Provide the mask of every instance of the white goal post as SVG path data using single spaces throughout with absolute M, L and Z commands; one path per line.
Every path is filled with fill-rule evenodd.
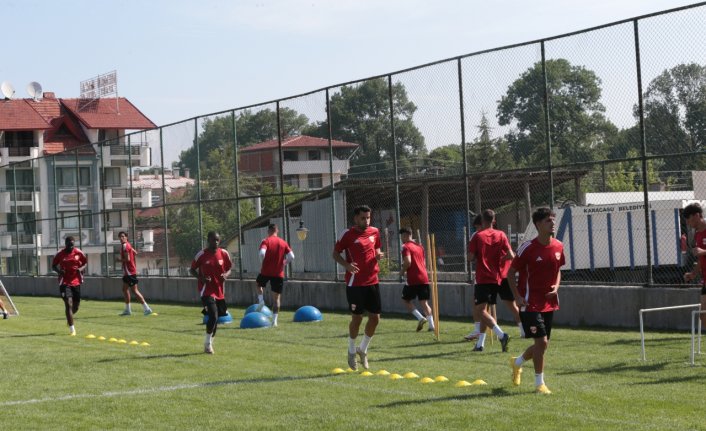
M 663 311 L 670 310 L 690 308 L 696 308 L 701 312 L 701 304 L 687 304 L 689 305 L 684 305 L 665 307 L 645 309 L 640 309 L 639 312 L 640 334 L 641 336 L 642 360 L 646 360 L 645 345 L 643 314 L 649 312 Z
M 13 316 L 19 316 L 19 312 L 16 307 L 14 303 L 8 293 L 2 281 L 0 281 L 0 299 L 3 303 L 8 315 Z

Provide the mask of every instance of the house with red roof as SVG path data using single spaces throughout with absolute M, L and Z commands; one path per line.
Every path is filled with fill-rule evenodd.
M 51 270 L 50 265 L 53 255 L 63 246 L 65 237 L 74 235 L 77 244 L 89 257 L 88 274 L 102 274 L 104 265 L 110 270 L 121 267 L 115 261 L 113 248 L 120 230 L 128 231 L 129 211 L 131 207 L 150 207 L 152 203 L 151 190 L 134 189 L 131 185 L 130 169 L 150 165 L 150 148 L 144 133 L 130 134 L 134 131 L 153 129 L 157 126 L 126 98 L 62 99 L 47 91 L 39 99 L 0 99 L 0 273 L 48 274 Z M 151 232 L 139 232 L 139 237 L 152 238 Z M 100 211 L 104 209 L 108 210 L 104 218 Z M 150 248 L 149 241 L 143 241 L 145 247 Z
M 331 184 L 330 166 L 333 165 L 333 183 L 338 182 L 347 175 L 350 165 L 349 160 L 358 148 L 359 144 L 336 140 L 332 140 L 330 149 L 328 139 L 304 135 L 288 137 L 282 140 L 282 173 L 285 184 L 296 187 L 300 190 L 316 190 Z M 279 142 L 276 138 L 239 149 L 239 165 L 240 172 L 249 173 L 260 177 L 273 184 L 280 184 L 279 159 Z

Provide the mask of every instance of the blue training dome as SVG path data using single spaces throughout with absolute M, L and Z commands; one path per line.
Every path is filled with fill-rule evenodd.
M 248 315 L 250 313 L 255 312 L 259 311 L 257 310 L 259 304 L 253 304 L 246 309 L 244 315 Z M 271 318 L 273 314 L 271 310 L 266 306 L 263 306 L 263 307 L 259 312 L 263 314 L 269 318 Z
M 262 313 L 258 312 L 250 312 L 244 316 L 240 323 L 240 328 L 243 329 L 266 328 L 271 326 L 271 321 L 267 316 Z
M 229 311 L 226 311 L 226 315 L 218 317 L 218 323 L 221 324 L 225 324 L 232 323 L 233 320 L 231 315 L 230 315 Z M 204 315 L 203 318 L 203 324 L 207 324 L 209 319 L 209 315 Z
M 301 307 L 295 312 L 294 317 L 294 322 L 306 322 L 319 321 L 323 320 L 322 313 L 315 307 L 307 305 Z

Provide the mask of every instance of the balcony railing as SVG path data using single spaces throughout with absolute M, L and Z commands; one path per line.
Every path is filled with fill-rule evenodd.
M 142 148 L 147 148 L 147 145 L 112 145 L 108 148 L 110 148 L 110 156 L 127 155 L 131 155 L 138 156 L 141 154 Z
M 130 193 L 131 189 L 127 188 L 112 188 L 112 199 L 118 199 L 131 198 Z M 132 189 L 132 198 L 142 198 L 142 189 Z

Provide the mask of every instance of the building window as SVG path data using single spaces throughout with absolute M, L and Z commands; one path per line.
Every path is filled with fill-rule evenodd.
M 30 147 L 34 146 L 34 133 L 31 131 L 6 131 L 2 134 L 4 138 L 3 146 L 8 147 Z
M 122 221 L 121 212 L 107 212 L 106 215 L 107 228 L 111 229 L 114 228 L 122 227 Z
M 121 185 L 120 172 L 120 168 L 114 167 L 106 167 L 103 171 L 103 177 L 102 179 L 103 181 L 102 188 L 118 187 Z
M 62 227 L 62 229 L 79 229 L 79 221 L 78 212 L 73 211 L 71 212 L 60 212 Z M 84 229 L 93 227 L 92 218 L 92 214 L 86 214 L 82 212 L 81 217 L 81 228 Z
M 57 184 L 59 187 L 76 186 L 76 168 L 70 167 L 56 167 Z M 79 167 L 79 186 L 90 186 L 91 182 L 90 167 Z
M 299 176 L 297 175 L 285 175 L 284 177 L 284 181 L 286 185 L 292 186 L 298 188 L 299 188 Z
M 322 186 L 322 174 L 310 174 L 307 176 L 308 182 L 308 188 L 310 189 L 314 189 L 321 188 Z
M 283 153 L 283 157 L 284 161 L 298 161 L 298 152 L 296 151 L 284 151 Z
M 34 186 L 34 171 L 30 169 L 14 169 L 14 173 L 12 169 L 8 169 L 6 172 L 6 181 L 7 187 L 11 190 L 14 184 L 17 184 L 18 189 L 28 189 L 28 186 Z
M 321 160 L 321 154 L 319 150 L 309 150 L 308 153 L 308 160 L 314 161 Z

